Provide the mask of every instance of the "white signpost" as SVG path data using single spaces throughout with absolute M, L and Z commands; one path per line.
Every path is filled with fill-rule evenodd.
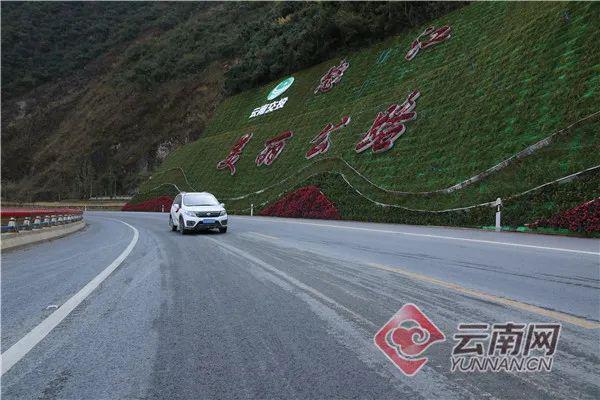
M 495 231 L 499 232 L 500 230 L 501 232 L 501 209 L 502 203 L 501 198 L 497 198 L 496 203 L 496 205 L 495 203 L 497 209 L 495 217 Z

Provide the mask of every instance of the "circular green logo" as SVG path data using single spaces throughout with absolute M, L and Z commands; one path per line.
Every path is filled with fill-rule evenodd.
M 282 81 L 268 94 L 267 98 L 268 100 L 272 100 L 274 99 L 283 93 L 292 85 L 294 81 L 294 77 L 289 77 Z

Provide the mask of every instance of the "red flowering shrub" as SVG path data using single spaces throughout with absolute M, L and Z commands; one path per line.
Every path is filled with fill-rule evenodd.
M 272 216 L 302 218 L 327 219 L 340 219 L 340 214 L 334 203 L 329 200 L 320 190 L 317 186 L 313 185 L 301 188 L 287 195 L 283 198 L 263 209 L 259 214 L 265 216 Z
M 127 203 L 122 207 L 122 211 L 141 211 L 160 212 L 164 209 L 165 213 L 169 211 L 172 204 L 174 198 L 170 196 L 161 196 L 159 197 L 144 201 L 140 203 L 135 204 Z
M 526 225 L 531 228 L 544 227 L 568 229 L 575 232 L 582 232 L 589 233 L 600 232 L 600 197 L 568 210 L 558 213 L 548 218 L 541 219 L 531 224 Z

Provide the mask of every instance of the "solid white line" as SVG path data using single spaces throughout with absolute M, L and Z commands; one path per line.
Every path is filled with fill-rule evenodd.
M 564 248 L 530 245 L 515 243 L 478 239 L 474 239 L 437 235 L 413 233 L 399 231 L 357 227 L 345 226 L 340 225 L 293 221 L 283 220 L 265 219 L 258 217 L 243 217 L 248 218 L 259 219 L 264 222 L 273 222 L 299 224 L 344 229 L 367 231 L 396 234 L 418 237 L 461 241 L 481 243 L 498 245 L 519 247 L 526 248 L 530 248 L 555 251 L 594 255 L 600 255 L 600 252 L 596 252 Z
M 1 355 L 1 376 L 7 372 L 58 325 L 84 300 L 122 263 L 131 252 L 135 246 L 139 237 L 139 233 L 136 228 L 125 222 L 118 220 L 133 230 L 134 234 L 132 240 L 122 253 L 107 267 L 87 284 L 82 289 L 69 299 L 65 303 Z

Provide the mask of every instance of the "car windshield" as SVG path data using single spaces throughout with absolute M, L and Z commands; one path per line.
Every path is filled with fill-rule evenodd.
M 218 201 L 214 196 L 207 194 L 190 194 L 183 197 L 183 204 L 187 206 L 214 206 L 219 205 Z

